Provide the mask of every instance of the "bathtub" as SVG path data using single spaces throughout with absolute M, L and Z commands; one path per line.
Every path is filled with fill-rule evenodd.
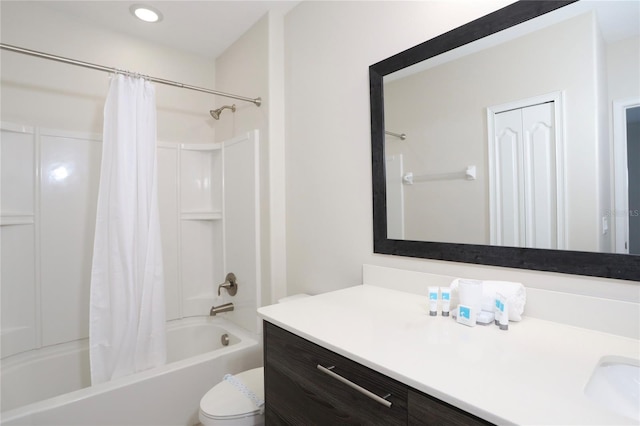
M 198 411 L 200 398 L 227 373 L 235 373 L 262 365 L 262 351 L 256 336 L 220 317 L 195 317 L 169 322 L 167 330 L 167 364 L 163 366 L 94 386 L 90 386 L 88 339 L 12 356 L 2 360 L 0 378 L 2 385 L 2 409 L 0 419 L 2 426 L 23 425 L 75 425 L 90 426 L 109 425 L 190 426 L 198 423 Z M 224 333 L 229 336 L 229 346 L 223 346 L 220 339 Z

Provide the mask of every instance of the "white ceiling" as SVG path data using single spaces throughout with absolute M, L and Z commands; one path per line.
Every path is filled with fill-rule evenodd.
M 288 0 L 275 1 L 263 0 L 254 1 L 236 0 L 162 0 L 158 1 L 134 0 L 114 0 L 108 1 L 92 0 L 57 1 L 34 1 L 33 3 L 74 17 L 108 29 L 212 58 L 216 58 L 269 11 L 285 13 L 297 5 L 300 1 Z M 128 10 L 132 4 L 146 4 L 160 10 L 164 17 L 162 21 L 157 23 L 146 23 L 136 19 Z
M 57 11 L 108 29 L 211 58 L 216 58 L 269 11 L 285 14 L 302 0 L 112 0 L 108 1 L 100 0 L 39 0 L 31 3 Z M 581 1 L 567 8 L 597 8 L 602 30 L 605 38 L 613 40 L 629 36 L 629 27 L 637 30 L 640 17 L 640 1 L 636 0 L 610 1 Z M 161 11 L 165 18 L 160 23 L 146 23 L 134 18 L 129 9 L 132 4 L 147 4 Z M 621 15 L 612 15 L 607 12 L 608 6 L 615 3 L 617 9 L 626 11 Z

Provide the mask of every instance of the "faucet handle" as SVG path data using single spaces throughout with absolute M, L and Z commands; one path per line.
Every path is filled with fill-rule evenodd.
M 221 294 L 221 288 L 225 288 L 230 296 L 235 296 L 237 292 L 238 286 L 235 274 L 231 272 L 225 276 L 225 282 L 218 286 L 218 296 L 222 295 Z

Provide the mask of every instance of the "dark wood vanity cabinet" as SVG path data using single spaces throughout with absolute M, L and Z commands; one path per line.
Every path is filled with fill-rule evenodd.
M 406 385 L 265 321 L 264 326 L 265 396 L 265 425 L 418 425 L 459 425 L 490 424 L 483 420 L 411 388 Z
M 451 405 L 411 388 L 408 393 L 408 404 L 409 410 L 408 425 L 412 426 L 427 425 L 452 425 L 461 426 L 489 425 L 493 424 Z
M 265 373 L 265 420 L 267 425 L 369 425 L 374 424 L 407 425 L 407 389 L 405 385 L 371 370 L 357 363 L 269 323 L 265 321 L 264 328 Z M 387 399 L 391 404 L 390 408 L 356 390 L 318 368 L 323 367 L 383 398 L 389 394 Z

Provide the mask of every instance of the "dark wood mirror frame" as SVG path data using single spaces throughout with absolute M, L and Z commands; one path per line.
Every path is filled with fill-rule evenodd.
M 387 239 L 387 225 L 384 134 L 384 104 L 383 81 L 384 76 L 461 46 L 573 3 L 578 0 L 560 1 L 525 0 L 517 2 L 372 65 L 369 69 L 372 152 L 374 253 L 505 267 L 609 278 L 640 281 L 640 256 L 620 254 L 559 250 L 552 250 L 465 244 Z

